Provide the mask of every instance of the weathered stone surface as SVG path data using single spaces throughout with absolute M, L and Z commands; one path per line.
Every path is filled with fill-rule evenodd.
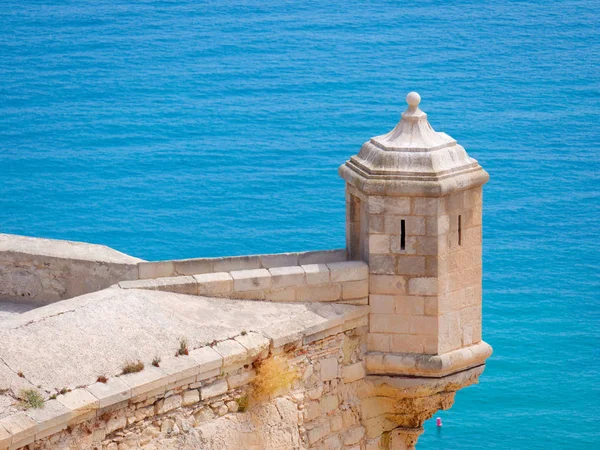
M 215 397 L 222 394 L 226 393 L 228 389 L 227 380 L 220 380 L 205 386 L 200 390 L 201 399 L 204 400 Z
M 99 400 L 85 389 L 79 388 L 65 394 L 57 396 L 57 401 L 60 403 L 70 411 L 70 417 L 69 422 L 74 423 L 79 422 L 96 416 L 96 411 L 99 407 Z
M 106 383 L 98 382 L 91 385 L 86 388 L 92 395 L 98 399 L 98 406 L 100 409 L 131 398 L 131 387 L 118 377 L 110 377 Z
M 119 252 L 106 246 L 77 242 L 35 238 L 0 233 L 0 299 L 21 303 L 46 304 L 106 288 L 123 280 L 138 279 L 138 263 L 142 260 Z
M 234 283 L 234 290 L 239 292 L 269 289 L 271 286 L 271 275 L 267 269 L 255 269 L 253 270 L 248 270 L 232 271 L 231 273 Z
M 305 280 L 308 285 L 318 285 L 328 283 L 330 279 L 330 272 L 328 266 L 325 264 L 310 264 L 306 265 L 301 266 L 305 273 Z
M 330 270 L 331 281 L 336 282 L 355 281 L 368 279 L 369 273 L 369 266 L 361 261 L 346 261 L 344 262 L 340 262 L 327 264 Z
M 193 276 L 197 283 L 198 295 L 213 296 L 220 296 L 229 293 L 233 290 L 233 278 L 228 272 L 219 272 L 215 273 L 195 275 Z
M 269 273 L 271 274 L 272 278 L 272 289 L 279 289 L 291 286 L 295 286 L 300 285 L 304 283 L 305 271 L 299 266 L 293 266 L 291 267 L 276 267 L 269 269 Z
M 6 430 L 12 437 L 11 443 L 16 444 L 34 436 L 38 429 L 38 423 L 26 414 L 23 412 L 18 413 L 0 420 L 0 429 Z
M 329 381 L 338 377 L 338 365 L 337 358 L 328 358 L 321 361 L 321 371 L 320 375 L 321 381 Z

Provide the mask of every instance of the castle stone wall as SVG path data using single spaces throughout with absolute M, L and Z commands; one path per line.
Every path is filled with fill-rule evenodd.
M 34 238 L 14 235 L 0 234 L 0 301 L 5 301 L 43 305 L 103 289 L 123 280 L 138 279 L 138 263 L 142 260 L 119 252 L 106 246 L 76 242 Z
M 368 302 L 369 280 L 368 265 L 361 261 L 344 261 L 325 264 L 310 264 L 262 269 L 235 270 L 227 272 L 208 273 L 188 276 L 168 277 L 120 282 L 119 286 L 124 289 L 143 289 L 174 292 L 183 294 L 238 299 L 263 300 L 279 302 L 338 302 L 365 306 Z
M 379 447 L 379 435 L 372 437 L 373 443 L 370 447 L 361 419 L 366 389 L 364 359 L 366 347 L 367 320 L 365 315 L 360 319 L 347 321 L 340 330 L 332 329 L 324 330 L 324 334 L 308 336 L 276 346 L 260 335 L 250 334 L 200 349 L 161 364 L 159 368 L 149 367 L 138 373 L 111 378 L 108 382 L 77 389 L 48 402 L 43 410 L 30 410 L 0 422 L 0 429 L 10 427 L 13 439 L 11 447 L 41 450 L 76 448 L 83 449 L 124 450 L 132 448 L 229 450 L 238 449 L 337 449 L 354 450 Z M 265 401 L 253 400 L 253 382 L 257 376 L 256 368 L 267 355 L 283 359 L 297 376 L 292 385 L 283 387 Z M 3 441 L 0 433 L 0 449 L 6 448 Z

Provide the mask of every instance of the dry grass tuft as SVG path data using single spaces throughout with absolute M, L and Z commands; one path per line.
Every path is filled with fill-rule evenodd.
M 144 364 L 140 359 L 136 362 L 127 361 L 125 364 L 122 368 L 122 374 L 127 374 L 141 372 L 144 368 Z
M 155 356 L 152 361 L 152 365 L 155 367 L 159 367 L 160 366 L 161 358 L 159 356 Z
M 36 409 L 42 408 L 44 404 L 44 400 L 40 393 L 33 389 L 25 389 L 20 391 L 21 406 L 27 409 L 33 408 Z
M 290 389 L 293 383 L 298 377 L 296 371 L 290 367 L 285 359 L 280 357 L 272 357 L 258 363 L 256 369 L 257 374 L 252 384 L 252 388 L 251 400 L 254 402 L 259 402 L 267 400 L 276 395 Z
M 100 375 L 99 377 L 98 375 L 97 382 L 103 383 L 107 383 L 108 379 L 106 376 L 102 375 Z

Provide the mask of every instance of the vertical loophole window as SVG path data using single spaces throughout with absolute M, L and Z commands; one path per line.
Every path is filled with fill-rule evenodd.
M 403 218 L 401 221 L 401 227 L 400 246 L 401 250 L 405 250 L 406 236 L 405 224 L 405 220 Z
M 459 215 L 458 218 L 458 245 L 461 245 L 462 243 L 462 234 L 461 219 L 461 215 Z

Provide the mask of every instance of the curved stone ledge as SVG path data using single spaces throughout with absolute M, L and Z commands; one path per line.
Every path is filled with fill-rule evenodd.
M 369 353 L 366 358 L 368 373 L 374 375 L 391 375 L 439 378 L 484 364 L 486 359 L 492 354 L 492 346 L 482 341 L 474 345 L 439 355 L 435 355 L 380 353 Z
M 365 306 L 368 302 L 368 286 L 369 270 L 368 265 L 361 261 L 343 261 L 324 264 L 312 264 L 264 269 L 253 269 L 171 277 L 126 281 L 119 283 L 121 289 L 140 289 L 172 292 L 184 294 L 241 299 L 264 300 L 276 302 L 339 302 Z
M 341 249 L 273 254 L 264 254 L 228 257 L 206 258 L 196 258 L 190 259 L 143 262 L 139 263 L 139 279 L 147 279 L 161 277 L 171 277 L 185 275 L 193 275 L 244 270 L 265 269 L 313 264 L 325 264 L 346 261 L 346 249 Z
M 138 263 L 144 260 L 124 254 L 106 246 L 79 242 L 36 238 L 14 235 L 0 234 L 0 301 L 7 301 L 42 305 L 100 290 L 120 281 L 138 279 Z

